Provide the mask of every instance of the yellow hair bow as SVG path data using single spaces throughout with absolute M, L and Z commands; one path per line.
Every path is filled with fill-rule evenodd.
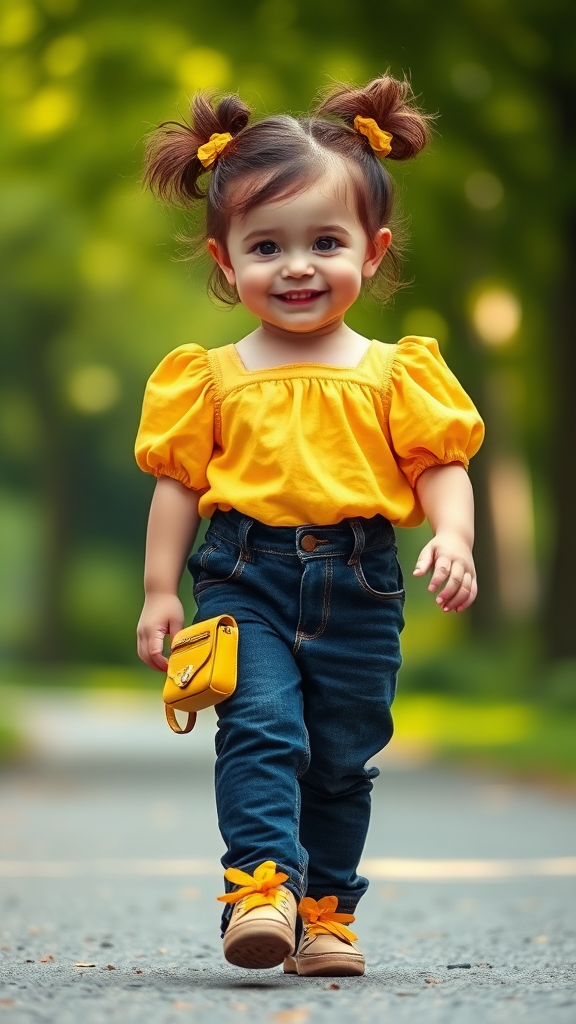
M 310 897 L 305 897 L 300 901 L 298 909 L 300 915 L 304 921 L 307 933 L 312 934 L 333 934 L 350 944 L 358 938 L 345 924 L 355 921 L 355 915 L 335 912 L 338 905 L 338 898 L 334 896 L 326 896 L 317 901 Z
M 276 872 L 276 863 L 272 861 L 266 861 L 256 868 L 253 876 L 239 869 L 229 867 L 224 873 L 224 877 L 229 881 L 242 887 L 238 890 L 216 897 L 221 901 L 227 903 L 234 903 L 244 899 L 246 912 L 256 906 L 272 904 L 278 906 L 285 897 L 284 892 L 277 887 L 288 879 L 288 875 L 283 872 Z
M 357 115 L 354 120 L 354 126 L 355 130 L 366 136 L 373 150 L 378 156 L 385 157 L 391 152 L 391 143 L 393 135 L 381 129 L 373 118 L 368 118 Z
M 213 133 L 208 141 L 198 148 L 197 153 L 198 158 L 204 167 L 208 167 L 212 165 L 218 156 L 225 148 L 232 139 L 232 135 L 227 132 L 225 133 Z

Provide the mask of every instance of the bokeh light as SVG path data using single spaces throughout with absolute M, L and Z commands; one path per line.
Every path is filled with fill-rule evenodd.
M 69 126 L 76 118 L 78 110 L 78 103 L 74 94 L 59 87 L 48 86 L 42 89 L 31 99 L 24 109 L 22 122 L 24 131 L 31 136 L 42 137 L 55 134 Z
M 0 45 L 7 47 L 15 47 L 26 43 L 35 33 L 40 25 L 38 15 L 33 5 L 25 0 L 13 0 L 4 5 L 0 18 Z
M 472 307 L 472 321 L 479 336 L 488 346 L 500 346 L 511 340 L 516 333 L 520 325 L 522 312 L 520 303 L 514 294 L 509 290 L 502 287 L 493 287 L 482 291 L 475 300 Z
M 186 51 L 179 60 L 177 66 L 178 81 L 187 92 L 192 93 L 200 89 L 219 89 L 226 85 L 230 77 L 231 71 L 229 62 L 224 54 L 214 49 L 199 47 Z
M 502 201 L 504 194 L 504 189 L 500 180 L 493 173 L 486 171 L 477 171 L 470 175 L 465 182 L 464 189 L 467 199 L 471 204 L 479 209 L 487 210 L 495 208 Z
M 480 99 L 487 95 L 492 85 L 492 77 L 489 71 L 481 64 L 470 61 L 457 64 L 452 70 L 451 79 L 454 89 L 464 98 L 470 100 Z
M 86 42 L 78 35 L 65 35 L 54 40 L 46 50 L 43 61 L 47 71 L 53 76 L 64 77 L 74 73 L 81 66 L 85 59 L 87 50 Z
M 116 404 L 121 394 L 121 388 L 118 376 L 110 367 L 93 364 L 81 367 L 72 372 L 67 381 L 67 394 L 70 402 L 74 408 L 85 414 L 91 415 L 104 413 Z

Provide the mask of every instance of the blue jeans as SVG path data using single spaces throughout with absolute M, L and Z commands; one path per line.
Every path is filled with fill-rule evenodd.
M 364 764 L 388 743 L 394 730 L 390 711 L 400 662 L 399 634 L 402 628 L 404 592 L 391 523 L 381 516 L 345 520 L 333 526 L 269 527 L 234 511 L 214 513 L 204 544 L 189 562 L 198 609 L 196 622 L 228 612 L 239 624 L 239 666 L 237 690 L 218 706 L 215 782 L 219 827 L 227 849 L 221 863 L 251 872 L 264 860 L 273 860 L 289 877 L 287 885 L 297 897 L 337 895 L 341 912 L 353 912 L 369 881 L 356 873 L 369 825 L 371 781 L 380 773 Z

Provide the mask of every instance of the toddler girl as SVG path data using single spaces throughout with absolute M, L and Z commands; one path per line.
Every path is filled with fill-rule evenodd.
M 365 338 L 346 325 L 343 318 L 366 284 L 380 278 L 391 292 L 399 265 L 391 236 L 392 183 L 382 160 L 413 158 L 427 142 L 427 117 L 416 109 L 408 84 L 384 75 L 361 89 L 337 87 L 310 118 L 275 116 L 250 124 L 250 110 L 233 94 L 214 104 L 202 93 L 192 101 L 192 124 L 166 123 L 157 130 L 148 149 L 147 180 L 161 197 L 188 205 L 206 201 L 206 244 L 214 262 L 210 288 L 225 303 L 243 302 L 260 324 L 235 344 L 209 349 L 190 343 L 170 353 L 149 378 L 136 450 L 138 465 L 158 478 L 149 519 L 145 576 L 146 598 L 138 629 L 139 655 L 149 666 L 164 671 L 163 639 L 183 628 L 183 611 L 176 592 L 202 516 L 211 519 L 205 542 L 189 561 L 199 621 L 227 613 L 240 625 L 238 684 L 234 694 L 218 706 L 216 793 L 219 825 L 225 845 L 224 954 L 231 963 L 251 968 L 283 967 L 300 975 L 362 975 L 365 961 L 347 925 L 369 882 L 357 873 L 368 827 L 372 781 L 379 771 L 364 765 L 390 741 L 404 594 L 394 543 L 394 526 L 417 526 L 427 517 L 435 535 L 419 555 L 415 575 L 433 572 L 429 588 L 443 612 L 465 610 L 477 595 L 473 557 L 473 500 L 466 469 L 484 434 L 477 411 L 445 364 L 433 339 L 409 337 L 392 346 Z

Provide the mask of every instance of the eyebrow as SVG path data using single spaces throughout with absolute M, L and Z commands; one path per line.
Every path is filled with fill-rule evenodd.
M 331 225 L 324 225 L 313 228 L 313 234 L 320 235 L 334 233 L 344 235 L 348 238 L 351 237 L 350 232 L 341 225 L 333 224 Z M 258 238 L 266 238 L 274 235 L 278 233 L 277 229 L 268 229 L 264 228 L 261 230 L 254 230 L 242 238 L 242 243 L 247 243 Z

